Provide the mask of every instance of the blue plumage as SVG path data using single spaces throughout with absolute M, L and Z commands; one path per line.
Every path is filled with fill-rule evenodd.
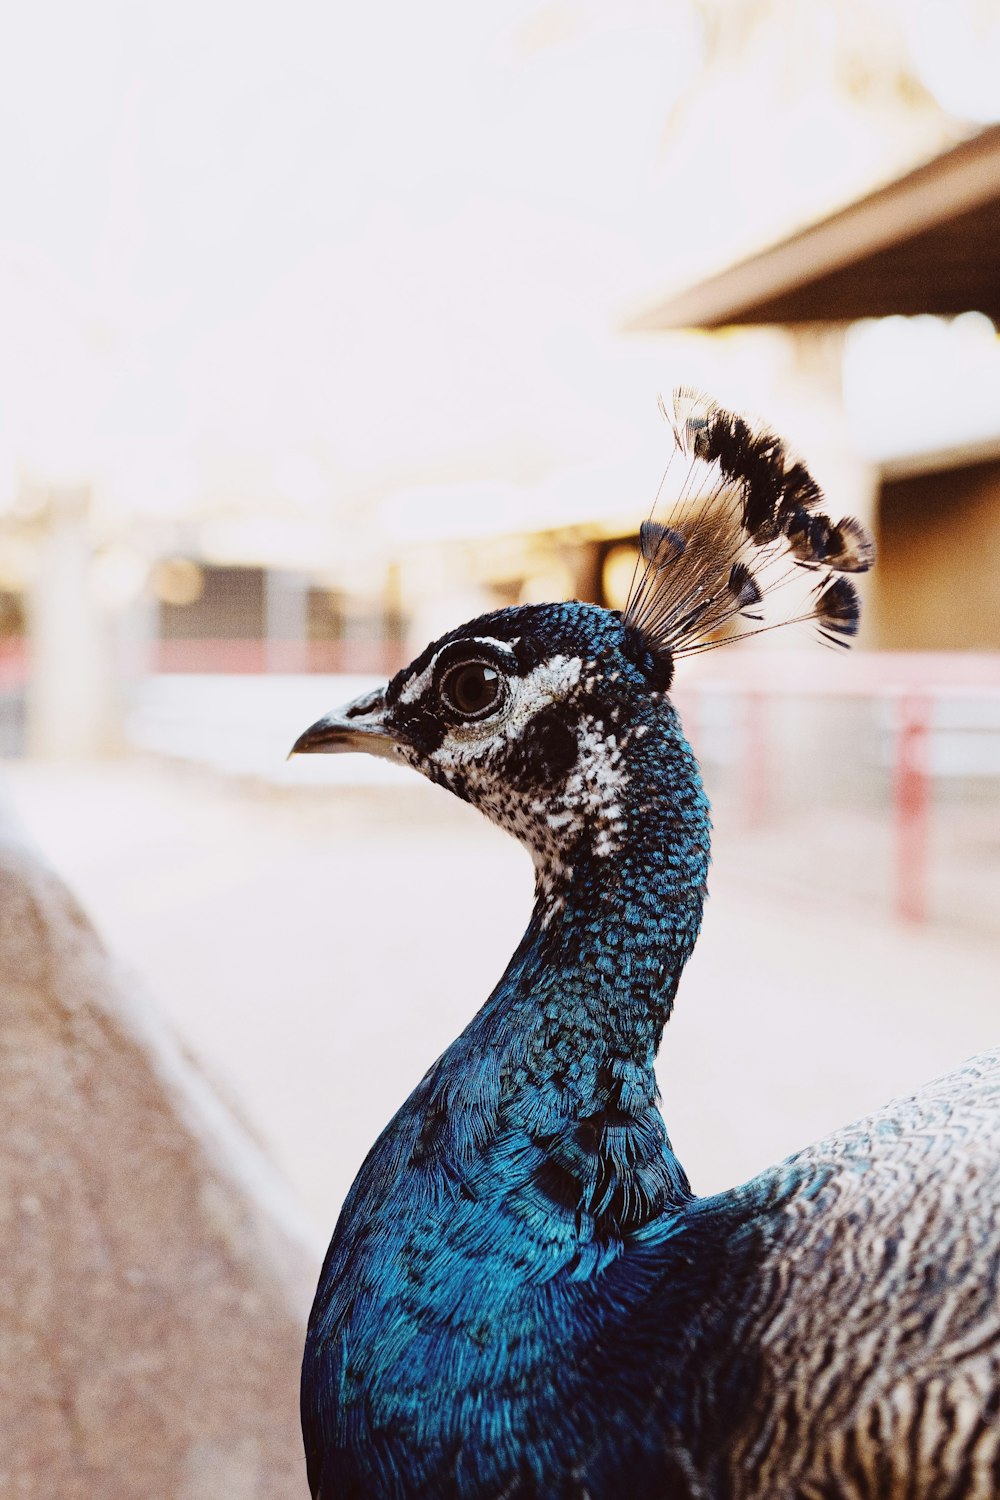
M 527 932 L 492 995 L 399 1111 L 370 1153 L 344 1206 L 317 1289 L 303 1364 L 302 1413 L 310 1486 L 316 1500 L 538 1497 L 589 1500 L 897 1493 L 884 1486 L 838 1487 L 833 1451 L 846 1474 L 861 1466 L 870 1409 L 822 1426 L 837 1389 L 861 1392 L 862 1327 L 840 1356 L 840 1332 L 869 1314 L 849 1283 L 831 1281 L 831 1249 L 861 1216 L 853 1197 L 904 1154 L 907 1121 L 836 1138 L 727 1195 L 695 1199 L 660 1116 L 653 1062 L 684 965 L 699 934 L 709 861 L 709 813 L 697 766 L 667 695 L 676 654 L 717 641 L 748 604 L 762 604 L 762 564 L 788 554 L 791 567 L 827 568 L 814 591 L 819 628 L 841 633 L 856 620 L 856 598 L 840 574 L 870 561 L 870 544 L 858 525 L 814 516 L 819 490 L 768 434 L 755 449 L 745 423 L 720 436 L 720 412 L 684 427 L 713 478 L 712 501 L 696 526 L 685 512 L 644 535 L 645 568 L 624 617 L 586 604 L 528 606 L 483 616 L 436 642 L 389 684 L 312 727 L 297 750 L 361 750 L 402 759 L 478 807 L 526 843 L 536 865 L 536 899 Z M 926 1294 L 879 1240 L 850 1239 L 858 1285 L 892 1282 L 875 1304 L 908 1315 Z M 902 1407 L 878 1408 L 886 1380 L 872 1387 L 884 1440 L 898 1436 Z M 825 557 L 802 557 L 805 510 Z M 951 1152 L 964 1127 L 956 1109 L 939 1128 Z M 868 1375 L 884 1357 L 884 1340 L 863 1357 Z M 918 1497 L 990 1491 L 913 1488 Z
M 657 1287 L 692 1195 L 659 1116 L 653 1061 L 681 970 L 698 934 L 708 861 L 708 815 L 695 764 L 669 704 L 649 695 L 643 677 L 622 652 L 622 626 L 604 613 L 578 606 L 564 612 L 576 651 L 600 656 L 601 671 L 584 691 L 595 694 L 608 673 L 620 673 L 618 737 L 634 750 L 630 777 L 637 788 L 651 774 L 657 795 L 622 809 L 628 826 L 619 851 L 600 860 L 587 849 L 601 824 L 591 824 L 573 850 L 572 867 L 541 891 L 526 936 L 491 998 L 403 1107 L 369 1157 L 346 1203 L 322 1278 L 309 1333 L 303 1392 L 314 1460 L 313 1491 L 320 1494 L 318 1460 L 332 1466 L 334 1495 L 583 1494 L 565 1476 L 578 1468 L 592 1496 L 598 1466 L 616 1494 L 622 1479 L 622 1438 L 636 1406 L 661 1430 L 677 1393 L 665 1393 L 654 1414 L 647 1371 L 636 1371 L 633 1391 L 620 1360 L 608 1360 L 598 1381 L 599 1405 L 581 1401 L 581 1373 L 603 1341 L 617 1341 Z M 545 610 L 489 616 L 472 627 L 474 637 L 528 631 L 545 652 L 557 653 Z

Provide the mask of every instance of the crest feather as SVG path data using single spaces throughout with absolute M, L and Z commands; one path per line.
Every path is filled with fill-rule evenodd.
M 874 561 L 874 544 L 864 525 L 849 516 L 834 523 L 820 508 L 824 494 L 806 467 L 790 456 L 780 438 L 727 411 L 699 393 L 684 387 L 674 391 L 671 410 L 659 404 L 672 429 L 675 447 L 664 481 L 675 480 L 673 496 L 662 519 L 650 517 L 640 529 L 640 561 L 623 617 L 657 656 L 684 656 L 788 623 L 810 621 L 827 643 L 847 646 L 859 627 L 859 599 L 854 585 L 844 574 L 866 571 Z M 796 594 L 795 583 L 807 570 L 819 575 L 812 589 Z M 680 472 L 671 472 L 679 456 Z

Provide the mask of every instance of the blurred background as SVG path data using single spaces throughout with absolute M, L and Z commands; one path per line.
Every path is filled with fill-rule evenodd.
M 656 396 L 683 382 L 766 419 L 808 459 L 837 513 L 861 513 L 879 539 L 858 650 L 836 657 L 789 635 L 685 664 L 676 693 L 717 813 L 712 901 L 663 1055 L 664 1112 L 697 1189 L 721 1188 L 998 1038 L 1000 925 L 1000 14 L 988 0 L 588 0 L 337 4 L 38 0 L 6 20 L 0 138 L 0 784 L 5 799 L 290 1182 L 321 1243 L 366 1149 L 403 1096 L 487 996 L 530 909 L 531 865 L 517 846 L 411 774 L 359 758 L 284 759 L 293 738 L 320 714 L 399 667 L 439 631 L 496 605 L 574 596 L 621 606 L 636 539 L 669 450 Z

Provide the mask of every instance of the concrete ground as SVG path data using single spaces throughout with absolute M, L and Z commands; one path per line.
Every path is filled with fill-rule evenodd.
M 531 865 L 515 844 L 442 792 L 411 777 L 386 785 L 274 784 L 139 757 L 87 767 L 4 762 L 0 783 L 21 819 L 90 911 L 110 947 L 145 979 L 148 992 L 272 1152 L 323 1234 L 330 1229 L 352 1176 L 384 1121 L 488 993 L 520 935 L 531 903 Z M 1000 1039 L 1000 939 L 953 928 L 902 929 L 884 915 L 884 905 L 845 899 L 817 867 L 814 879 L 782 880 L 783 850 L 802 867 L 796 833 L 756 839 L 723 820 L 717 837 L 711 898 L 699 947 L 683 981 L 659 1069 L 668 1128 L 697 1191 L 711 1191 L 731 1184 Z

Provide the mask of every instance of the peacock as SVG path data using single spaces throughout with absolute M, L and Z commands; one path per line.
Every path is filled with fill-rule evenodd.
M 640 528 L 634 586 L 622 612 L 578 602 L 500 608 L 444 634 L 387 684 L 315 723 L 294 745 L 297 752 L 362 751 L 405 763 L 476 807 L 528 847 L 537 875 L 529 926 L 492 995 L 430 1070 L 375 1143 L 346 1199 L 326 1258 L 307 1330 L 300 1409 L 313 1500 L 928 1500 L 987 1500 L 1000 1494 L 1000 1054 L 988 1053 L 726 1193 L 698 1198 L 669 1143 L 654 1075 L 654 1059 L 703 916 L 711 824 L 699 769 L 669 696 L 677 661 L 798 619 L 832 645 L 848 644 L 859 628 L 856 575 L 871 566 L 874 545 L 858 520 L 831 521 L 814 478 L 772 432 L 684 389 L 673 396 L 669 493 Z M 445 923 L 427 962 L 449 963 Z

